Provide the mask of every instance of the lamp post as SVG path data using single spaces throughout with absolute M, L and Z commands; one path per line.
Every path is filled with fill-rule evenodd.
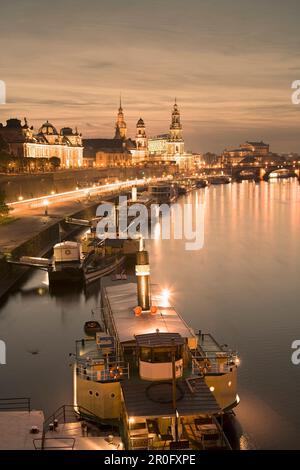
M 44 215 L 47 216 L 48 216 L 48 210 L 49 202 L 46 198 L 43 202 L 44 208 Z

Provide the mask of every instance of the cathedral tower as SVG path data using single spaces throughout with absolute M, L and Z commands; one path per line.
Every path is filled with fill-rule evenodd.
M 147 150 L 147 138 L 146 133 L 145 126 L 144 122 L 142 118 L 140 118 L 137 123 L 136 128 L 136 146 L 138 150 Z
M 176 99 L 175 97 L 175 102 L 173 107 L 171 124 L 170 127 L 170 131 L 167 148 L 168 148 L 168 154 L 173 155 L 182 155 L 184 152 L 184 141 L 182 137 L 182 126 L 180 120 L 180 114 Z
M 121 96 L 120 98 L 120 102 L 118 114 L 116 123 L 115 128 L 115 139 L 120 139 L 125 140 L 126 138 L 127 132 L 127 128 L 126 123 L 124 120 L 124 115 L 121 100 Z

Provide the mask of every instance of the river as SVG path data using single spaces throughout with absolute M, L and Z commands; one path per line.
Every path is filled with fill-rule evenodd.
M 247 181 L 201 189 L 179 199 L 178 204 L 191 203 L 196 211 L 201 206 L 204 210 L 204 245 L 197 251 L 185 251 L 185 240 L 153 240 L 146 242 L 150 253 L 152 281 L 160 283 L 170 290 L 171 301 L 193 328 L 213 333 L 216 338 L 239 352 L 241 359 L 239 370 L 239 394 L 241 401 L 236 411 L 238 423 L 241 427 L 240 448 L 277 449 L 300 448 L 300 409 L 298 404 L 300 393 L 300 367 L 291 363 L 291 343 L 300 337 L 300 316 L 299 312 L 300 280 L 300 187 L 297 178 L 257 183 Z M 33 271 L 0 304 L 0 338 L 7 343 L 7 364 L 0 367 L 0 397 L 30 396 L 35 409 L 43 409 L 46 416 L 63 404 L 72 403 L 72 378 L 70 353 L 74 352 L 74 341 L 82 336 L 84 322 L 91 318 L 91 310 L 99 305 L 99 284 L 92 285 L 87 292 L 73 291 L 54 295 L 49 293 L 47 275 L 42 271 Z

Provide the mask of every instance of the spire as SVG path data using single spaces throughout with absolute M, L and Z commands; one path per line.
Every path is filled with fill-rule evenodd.
M 121 92 L 120 94 L 119 107 L 116 124 L 115 127 L 115 138 L 125 140 L 126 138 L 127 128 L 126 123 L 124 119 L 124 117 L 122 105 Z

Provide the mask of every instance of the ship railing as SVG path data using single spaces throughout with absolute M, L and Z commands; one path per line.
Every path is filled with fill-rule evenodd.
M 19 397 L 15 398 L 0 398 L 0 411 L 26 411 L 30 412 L 31 410 L 31 399 L 28 397 Z
M 77 362 L 76 372 L 78 377 L 84 380 L 89 380 L 95 382 L 114 382 L 126 379 L 128 379 L 130 375 L 129 370 L 129 364 L 123 361 L 117 362 L 112 362 L 104 363 L 104 368 L 98 371 L 92 370 L 91 366 L 97 365 L 96 361 L 93 361 L 94 364 L 86 363 L 81 363 Z
M 50 438 L 38 438 L 33 440 L 33 442 L 35 450 L 73 450 L 76 442 L 75 438 L 69 437 L 52 437 Z
M 81 421 L 90 422 L 96 425 L 100 426 L 104 424 L 100 418 L 95 414 L 91 411 L 84 407 L 79 405 L 62 405 L 51 415 L 44 421 L 43 426 L 42 438 L 35 439 L 34 446 L 37 450 L 41 450 L 50 449 L 47 445 L 48 440 L 54 439 L 54 436 L 48 437 L 47 436 L 48 431 L 54 431 L 56 427 L 62 424 L 77 421 Z M 60 439 L 65 441 L 69 436 L 63 437 Z M 49 446 L 52 448 L 54 446 Z
M 197 351 L 191 351 L 192 369 L 192 374 L 200 374 L 204 375 L 210 373 L 214 374 L 218 374 L 227 373 L 231 371 L 233 366 L 237 365 L 238 358 L 236 354 L 229 353 L 225 352 L 215 353 L 206 353 L 202 354 Z

